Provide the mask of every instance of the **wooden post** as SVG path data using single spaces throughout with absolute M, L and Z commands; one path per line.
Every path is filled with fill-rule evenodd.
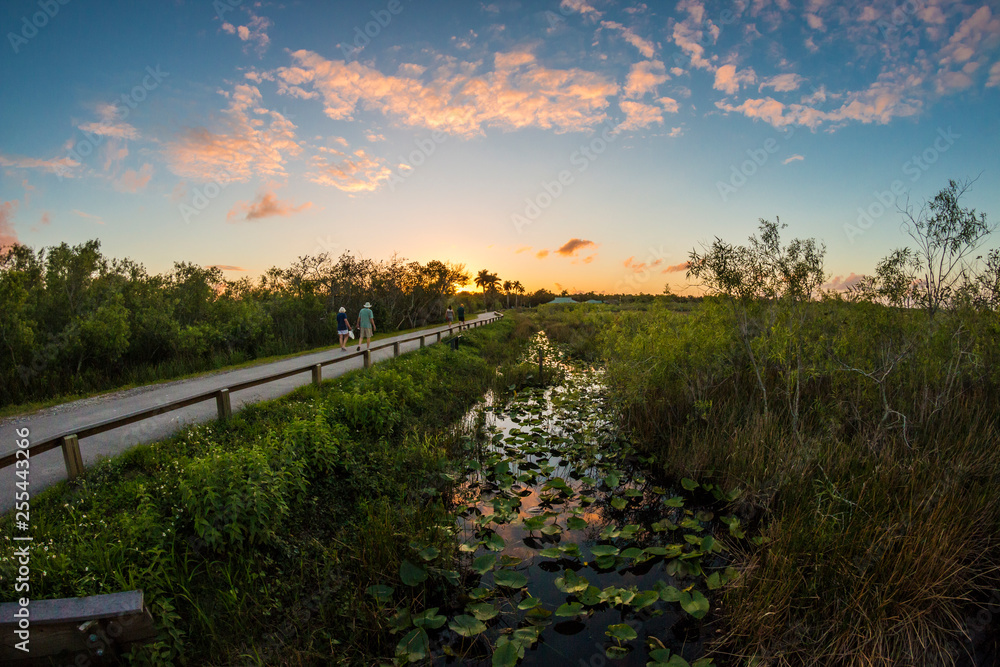
M 75 434 L 62 437 L 62 450 L 68 479 L 73 480 L 83 473 L 84 469 L 81 453 L 79 447 L 78 437 Z
M 441 342 L 441 331 L 437 331 L 436 333 L 437 337 L 437 341 L 435 342 Z
M 311 368 L 312 376 L 312 384 L 317 385 L 321 384 L 322 380 L 322 368 L 321 364 L 316 364 Z
M 398 357 L 400 354 L 400 343 L 397 341 L 393 343 L 393 349 L 394 357 Z
M 226 420 L 230 418 L 232 413 L 229 391 L 227 388 L 223 388 L 216 393 L 216 397 L 218 413 L 218 418 L 221 420 Z
M 371 355 L 370 350 L 365 349 L 364 354 L 364 368 L 368 369 L 371 365 Z
M 424 348 L 425 346 L 425 337 L 426 336 L 422 335 L 419 338 L 420 348 Z

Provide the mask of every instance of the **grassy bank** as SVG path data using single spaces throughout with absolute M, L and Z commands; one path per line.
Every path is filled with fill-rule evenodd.
M 948 665 L 963 658 L 973 641 L 991 637 L 995 619 L 982 606 L 997 595 L 1000 572 L 1000 468 L 996 312 L 984 311 L 941 312 L 930 322 L 923 312 L 829 298 L 802 305 L 798 310 L 755 313 L 770 325 L 749 329 L 732 302 L 719 298 L 683 315 L 655 308 L 642 313 L 622 312 L 603 318 L 601 348 L 608 364 L 607 379 L 623 422 L 668 475 L 685 475 L 743 489 L 739 510 L 744 520 L 767 539 L 766 545 L 742 552 L 739 581 L 725 591 L 723 606 L 728 631 L 716 649 L 746 664 Z
M 30 593 L 33 599 L 78 596 L 142 588 L 161 634 L 157 642 L 134 653 L 134 664 L 369 664 L 395 648 L 367 587 L 399 580 L 401 560 L 431 546 L 446 554 L 456 548 L 450 527 L 434 498 L 448 491 L 454 480 L 447 452 L 453 441 L 449 427 L 489 388 L 509 382 L 494 369 L 510 370 L 519 351 L 510 320 L 465 333 L 458 352 L 440 344 L 243 411 L 229 421 L 190 428 L 168 441 L 139 446 L 92 469 L 77 484 L 57 486 L 32 500 L 33 574 Z M 414 605 L 445 597 L 455 584 L 456 573 L 432 569 L 429 579 L 413 591 Z M 15 564 L 6 541 L 0 577 L 6 595 L 12 595 Z M 11 535 L 10 517 L 5 517 L 3 531 Z

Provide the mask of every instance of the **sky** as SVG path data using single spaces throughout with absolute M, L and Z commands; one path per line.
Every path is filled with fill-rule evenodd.
M 825 243 L 828 286 L 840 289 L 873 269 L 878 259 L 906 243 L 900 208 L 914 210 L 953 180 L 977 179 L 963 201 L 996 221 L 1000 210 L 1000 2 L 761 0 L 626 3 L 597 0 L 503 1 L 256 2 L 236 0 L 5 0 L 0 11 L 0 245 L 17 241 L 34 248 L 99 239 L 106 256 L 131 258 L 157 274 L 182 261 L 223 268 L 228 278 L 252 277 L 318 252 L 461 263 L 473 274 L 483 268 L 534 290 L 693 293 L 684 272 L 690 251 L 716 239 L 744 243 L 762 218 L 787 223 L 783 238 L 815 238 Z

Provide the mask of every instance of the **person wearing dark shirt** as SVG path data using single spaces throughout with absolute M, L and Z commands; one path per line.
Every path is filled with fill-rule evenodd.
M 339 335 L 341 349 L 345 351 L 347 350 L 346 345 L 350 332 L 350 327 L 346 313 L 346 308 L 342 307 L 338 310 L 337 319 L 337 331 Z

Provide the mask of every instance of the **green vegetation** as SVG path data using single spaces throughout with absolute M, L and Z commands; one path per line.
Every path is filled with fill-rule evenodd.
M 439 599 L 456 583 L 453 570 L 425 569 L 414 579 L 403 564 L 419 558 L 410 545 L 419 543 L 422 554 L 440 553 L 442 563 L 456 550 L 450 520 L 438 500 L 455 482 L 447 451 L 455 444 L 451 425 L 498 380 L 495 368 L 508 369 L 522 348 L 511 340 L 512 324 L 508 321 L 466 332 L 458 352 L 439 344 L 316 387 L 306 387 L 287 398 L 247 408 L 230 421 L 189 428 L 166 442 L 139 446 L 88 471 L 78 483 L 60 485 L 32 499 L 32 528 L 36 536 L 31 596 L 35 599 L 87 595 L 142 587 L 161 633 L 159 641 L 136 652 L 134 664 L 170 664 L 183 658 L 188 664 L 329 664 L 331 658 L 344 664 L 368 664 L 372 655 L 392 655 L 384 618 L 368 587 L 404 579 L 414 584 L 413 600 L 422 603 Z M 15 563 L 7 541 L 0 572 L 4 590 L 12 593 Z M 12 516 L 3 518 L 9 535 Z
M 778 224 L 761 221 L 761 234 L 742 247 L 720 241 L 691 256 L 691 271 L 718 295 L 687 315 L 660 309 L 618 314 L 603 335 L 608 381 L 624 423 L 665 471 L 744 490 L 738 516 L 761 532 L 767 544 L 743 553 L 739 583 L 723 592 L 727 631 L 718 648 L 725 654 L 769 664 L 950 664 L 990 629 L 973 614 L 996 595 L 1000 578 L 1000 410 L 1000 332 L 996 250 L 975 261 L 972 253 L 989 231 L 985 218 L 956 205 L 963 186 L 953 183 L 912 220 L 917 248 L 896 251 L 879 265 L 879 271 L 846 296 L 817 291 L 822 279 L 822 247 L 810 239 L 781 244 Z
M 443 322 L 447 302 L 469 278 L 462 266 L 432 260 L 425 265 L 396 258 L 382 263 L 345 253 L 336 259 L 325 253 L 303 257 L 287 269 L 272 268 L 255 283 L 248 278 L 226 281 L 220 268 L 175 262 L 173 272 L 151 276 L 140 263 L 103 257 L 97 240 L 71 247 L 66 244 L 33 252 L 29 247 L 16 245 L 0 250 L 0 340 L 5 361 L 0 367 L 0 407 L 154 381 L 336 343 L 336 310 L 343 305 L 354 319 L 363 302 L 372 300 L 379 331 L 385 332 Z

